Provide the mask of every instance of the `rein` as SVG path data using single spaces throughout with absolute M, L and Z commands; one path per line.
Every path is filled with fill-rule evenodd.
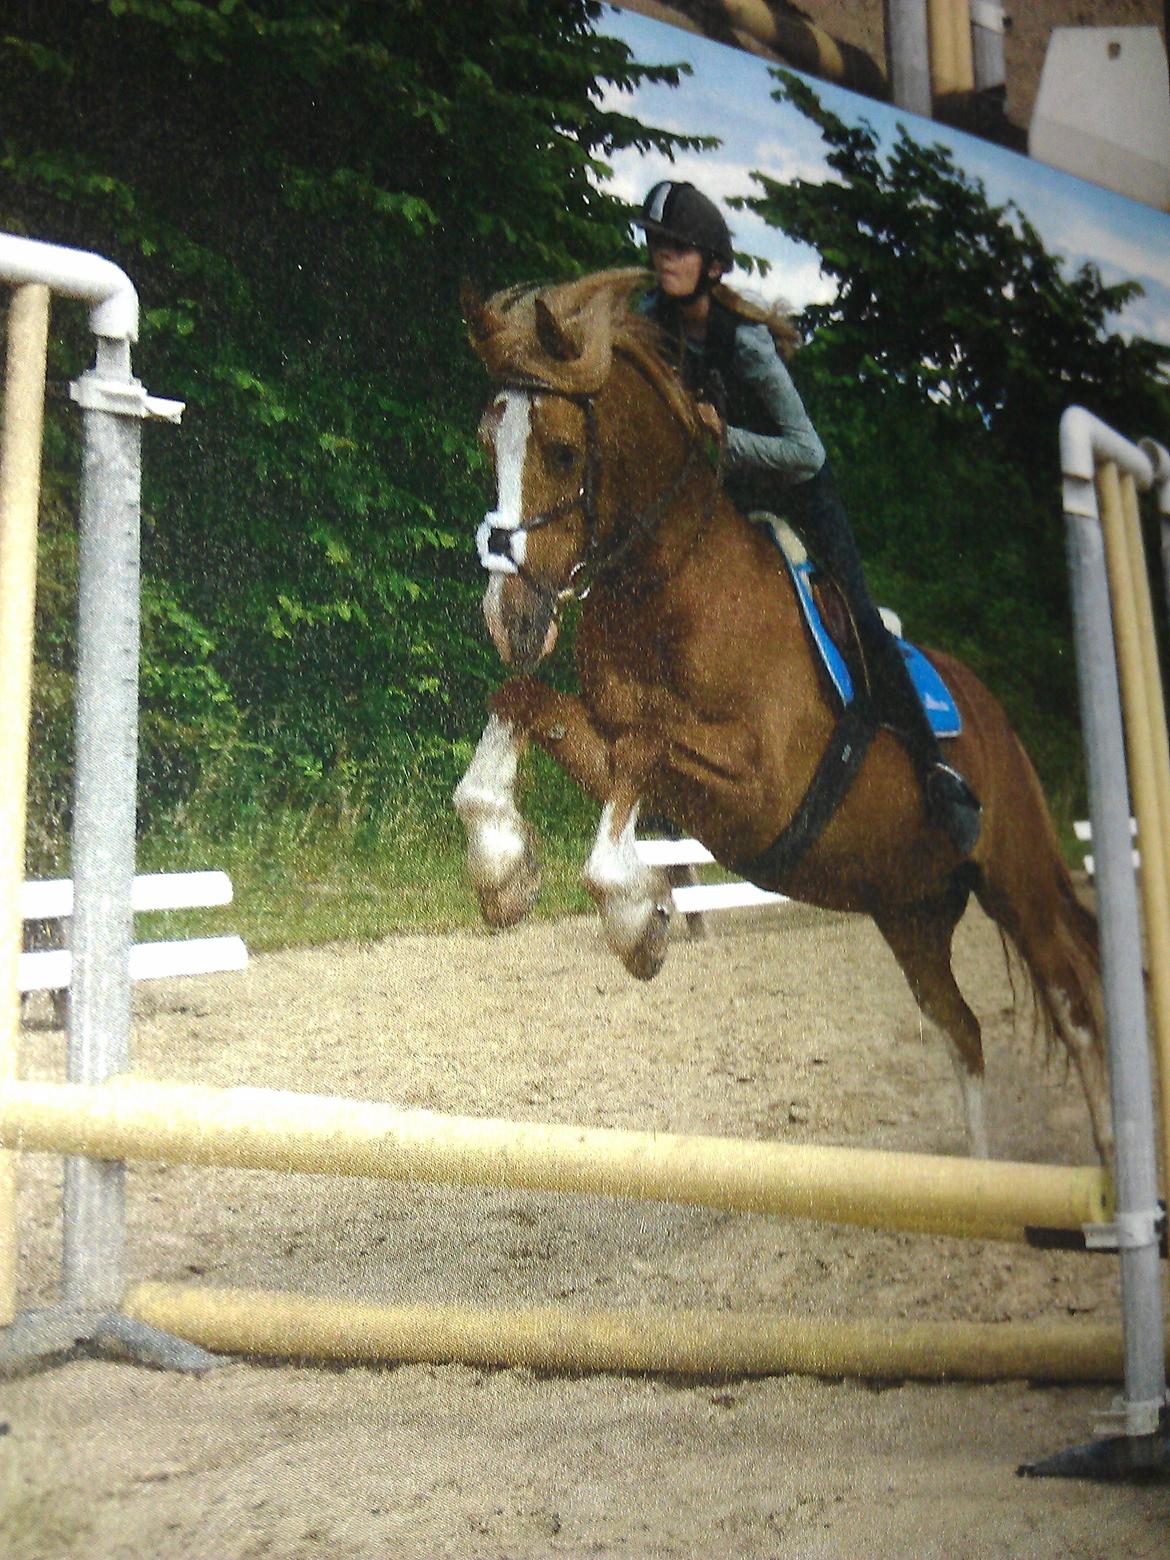
M 598 523 L 597 496 L 601 470 L 601 454 L 595 410 L 596 393 L 578 393 L 562 390 L 535 378 L 512 378 L 500 381 L 501 387 L 528 395 L 554 395 L 581 407 L 585 422 L 586 438 L 585 468 L 579 489 L 552 507 L 513 526 L 497 525 L 498 511 L 487 514 L 476 536 L 481 565 L 491 572 L 516 573 L 537 596 L 549 602 L 555 620 L 569 603 L 584 601 L 597 581 L 620 564 L 637 544 L 650 533 L 686 486 L 702 454 L 702 438 L 692 438 L 682 465 L 667 490 L 632 518 L 614 544 L 604 551 Z M 525 567 L 527 533 L 558 521 L 579 508 L 585 518 L 586 538 L 584 554 L 572 568 L 564 585 L 554 590 L 539 583 Z M 716 472 L 717 489 L 722 483 L 722 444 Z M 640 371 L 635 359 L 628 360 Z

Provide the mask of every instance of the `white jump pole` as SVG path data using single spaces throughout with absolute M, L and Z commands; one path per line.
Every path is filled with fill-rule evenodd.
M 1152 462 L 1154 489 L 1158 505 L 1160 535 L 1159 540 L 1165 598 L 1170 607 L 1170 453 L 1164 447 L 1149 440 L 1142 440 L 1139 446 Z
M 7 361 L 2 430 L 0 434 L 0 685 L 4 698 L 4 715 L 0 725 L 0 1012 L 0 1086 L 18 1075 L 21 1002 L 16 981 L 22 945 L 21 889 L 25 868 L 26 808 L 38 521 L 45 374 L 50 294 L 43 283 L 24 283 L 14 293 L 9 310 Z M 0 1327 L 10 1324 L 16 1314 L 15 1168 L 10 1154 L 0 1154 Z
M 124 271 L 103 257 L 0 232 L 0 281 L 39 288 L 87 303 L 96 347 L 95 365 L 70 388 L 83 411 L 72 878 L 75 885 L 71 947 L 73 959 L 67 1073 L 76 1083 L 95 1083 L 129 1066 L 130 956 L 136 815 L 139 595 L 138 573 L 141 424 L 148 416 L 178 421 L 182 404 L 148 396 L 130 369 L 130 345 L 138 336 L 138 295 Z M 118 1164 L 76 1158 L 65 1165 L 62 1309 L 43 1325 L 6 1317 L 8 1354 L 32 1359 L 59 1352 L 61 1337 L 82 1338 L 97 1317 L 106 1337 L 122 1331 L 123 1170 Z M 180 1361 L 195 1358 L 186 1348 L 168 1358 L 168 1341 L 137 1334 L 127 1344 L 144 1358 Z M 5 913 L 19 917 L 19 886 L 2 885 Z M 3 1060 L 0 1085 L 7 1084 L 10 1061 Z
M 1164 1217 L 1159 1208 L 1153 1079 L 1148 1044 L 1140 919 L 1130 837 L 1130 790 L 1107 553 L 1108 516 L 1098 506 L 1100 468 L 1113 466 L 1147 489 L 1154 479 L 1151 461 L 1141 450 L 1082 408 L 1071 407 L 1061 421 L 1063 492 L 1081 710 L 1092 826 L 1116 1162 L 1117 1211 L 1111 1232 L 1102 1234 L 1119 1253 L 1125 1348 L 1125 1393 L 1118 1412 L 1102 1421 L 1103 1439 L 1061 1454 L 1027 1471 L 1042 1474 L 1104 1477 L 1145 1471 L 1166 1464 L 1166 1373 L 1159 1243 Z
M 933 102 L 927 0 L 885 0 L 885 26 L 887 59 L 892 101 L 899 107 L 927 119 L 932 118 Z
M 1004 37 L 1005 31 L 1004 0 L 971 0 L 969 5 L 972 43 L 973 76 L 975 90 L 982 93 L 1003 91 L 1006 79 Z

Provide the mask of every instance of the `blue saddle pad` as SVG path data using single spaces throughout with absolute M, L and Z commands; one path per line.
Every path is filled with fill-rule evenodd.
M 812 563 L 808 561 L 793 562 L 777 539 L 777 546 L 787 565 L 794 583 L 798 600 L 813 642 L 843 706 L 848 705 L 853 698 L 853 684 L 847 665 L 825 626 L 811 590 Z M 936 736 L 940 738 L 956 738 L 962 730 L 961 716 L 953 697 L 935 668 L 918 648 L 899 637 L 897 643 L 910 671 L 911 678 Z

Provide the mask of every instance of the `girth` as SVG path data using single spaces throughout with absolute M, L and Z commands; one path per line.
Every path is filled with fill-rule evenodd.
M 842 712 L 806 792 L 787 825 L 766 849 L 735 868 L 745 879 L 761 889 L 773 891 L 780 887 L 785 876 L 794 868 L 819 837 L 840 806 L 862 764 L 879 724 L 872 701 L 860 693 Z

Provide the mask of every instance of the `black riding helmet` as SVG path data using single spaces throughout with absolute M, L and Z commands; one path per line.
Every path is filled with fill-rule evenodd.
M 663 181 L 654 185 L 645 198 L 641 211 L 634 221 L 649 236 L 660 235 L 717 259 L 729 268 L 734 264 L 731 236 L 727 223 L 716 205 L 692 184 L 685 182 Z

